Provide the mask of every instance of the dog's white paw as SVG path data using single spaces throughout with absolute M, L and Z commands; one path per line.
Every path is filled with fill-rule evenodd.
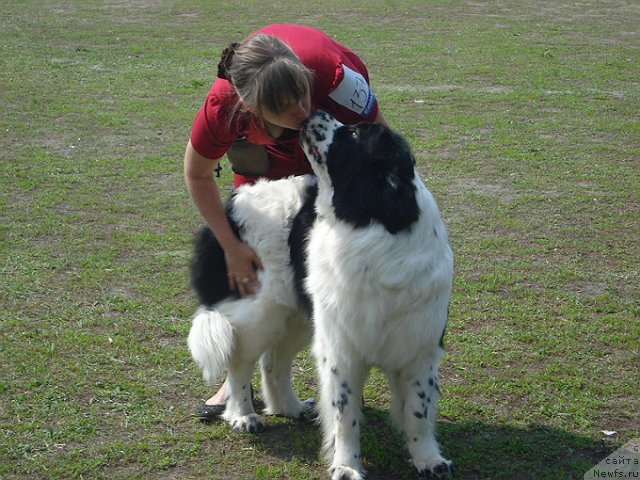
M 257 414 L 253 413 L 252 414 L 241 416 L 228 420 L 228 422 L 234 430 L 239 431 L 246 431 L 250 433 L 256 433 L 261 432 L 264 428 L 263 420 L 261 416 Z
M 316 400 L 312 398 L 304 401 L 300 401 L 296 400 L 294 405 L 293 401 L 289 406 L 280 408 L 268 407 L 262 412 L 267 415 L 273 415 L 287 417 L 305 422 L 314 421 L 317 419 Z
M 331 475 L 331 480 L 364 480 L 365 477 L 364 472 L 342 465 L 338 466 L 333 466 L 328 470 Z
M 426 462 L 418 462 L 414 464 L 420 476 L 428 479 L 443 480 L 451 478 L 453 471 L 452 462 L 444 459 L 442 457 L 438 457 Z

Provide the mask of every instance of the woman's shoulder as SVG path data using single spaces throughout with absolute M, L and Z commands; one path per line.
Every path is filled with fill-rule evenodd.
M 213 83 L 207 95 L 208 101 L 215 104 L 224 105 L 229 104 L 234 105 L 237 101 L 237 95 L 233 87 L 230 82 L 224 79 L 217 77 Z

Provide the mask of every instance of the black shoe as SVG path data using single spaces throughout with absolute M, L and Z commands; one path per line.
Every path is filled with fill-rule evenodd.
M 201 405 L 198 411 L 194 416 L 203 422 L 211 422 L 221 418 L 225 410 L 225 405 L 223 404 L 209 405 L 205 404 Z M 261 405 L 264 409 L 264 405 L 260 402 L 256 402 L 254 396 L 253 388 L 251 385 L 251 398 L 254 408 Z
M 225 405 L 211 405 L 203 404 L 198 411 L 194 416 L 201 421 L 205 422 L 209 422 L 214 421 L 221 417 L 225 410 Z

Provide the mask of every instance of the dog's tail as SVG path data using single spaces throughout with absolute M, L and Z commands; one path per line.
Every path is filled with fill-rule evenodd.
M 219 379 L 227 366 L 234 346 L 234 333 L 231 325 L 224 314 L 216 310 L 200 308 L 194 317 L 188 338 L 188 344 L 192 357 L 197 365 L 202 369 L 204 382 L 213 383 Z

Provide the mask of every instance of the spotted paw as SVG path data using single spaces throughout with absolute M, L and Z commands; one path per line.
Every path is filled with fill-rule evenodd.
M 339 466 L 335 467 L 330 467 L 329 472 L 331 475 L 331 480 L 364 480 L 364 473 L 362 472 L 346 466 Z
M 254 413 L 244 416 L 239 417 L 230 421 L 229 422 L 233 429 L 237 431 L 246 431 L 250 433 L 256 433 L 260 432 L 264 430 L 264 425 L 262 419 L 262 417 Z
M 443 460 L 440 464 L 436 464 L 432 467 L 426 466 L 422 469 L 418 468 L 418 472 L 420 476 L 428 479 L 437 480 L 443 480 L 451 478 L 453 471 L 453 467 L 451 461 Z
M 318 413 L 316 407 L 316 400 L 312 398 L 302 401 L 302 409 L 300 413 L 298 418 L 300 421 L 307 422 L 316 421 Z

